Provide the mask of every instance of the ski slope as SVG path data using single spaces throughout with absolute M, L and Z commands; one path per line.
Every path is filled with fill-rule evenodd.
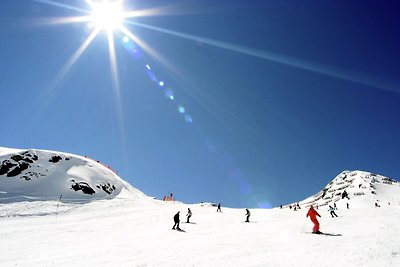
M 59 187 L 68 193 L 84 195 L 86 201 L 74 201 L 74 196 L 59 202 L 56 194 L 52 195 L 47 191 L 43 192 L 46 198 L 40 198 L 36 186 L 34 192 L 29 191 L 29 181 L 22 181 L 25 187 L 11 185 L 4 191 L 4 180 L 10 178 L 2 175 L 0 191 L 15 195 L 14 199 L 6 198 L 0 202 L 0 266 L 272 266 L 400 266 L 400 205 L 396 200 L 398 196 L 398 183 L 386 184 L 376 182 L 375 194 L 356 195 L 350 190 L 352 183 L 348 185 L 350 200 L 339 200 L 337 213 L 339 218 L 331 218 L 327 209 L 329 204 L 319 206 L 321 231 L 332 236 L 310 234 L 313 225 L 306 216 L 306 205 L 323 200 L 318 193 L 300 202 L 301 209 L 278 208 L 272 209 L 251 209 L 250 223 L 245 223 L 245 209 L 222 208 L 222 213 L 216 212 L 216 208 L 208 204 L 186 204 L 178 202 L 165 202 L 151 198 L 129 185 L 120 189 L 118 193 L 104 198 L 91 198 L 81 192 L 70 189 L 69 178 L 55 178 L 64 185 Z M 106 177 L 113 177 L 102 167 L 91 162 L 83 164 L 78 160 L 83 174 L 88 167 L 96 173 L 106 173 Z M 181 227 L 185 232 L 172 230 L 173 217 L 178 210 L 181 214 Z M 37 195 L 33 198 L 19 198 L 12 188 L 19 188 L 22 195 Z M 43 160 L 36 171 L 40 172 L 48 165 L 54 167 L 53 163 Z M 192 210 L 193 215 L 189 224 L 184 223 L 188 207 Z M 99 181 L 82 176 L 92 188 Z M 365 178 L 368 173 L 357 171 L 357 177 Z M 373 205 L 378 198 L 382 207 L 377 208 Z M 344 202 L 350 201 L 350 210 L 343 206 Z M 330 186 L 342 182 L 335 178 Z M 58 188 L 53 182 L 48 190 Z M 43 151 L 29 150 L 39 154 Z M 373 181 L 365 179 L 366 185 Z M 66 172 L 74 166 L 68 165 Z M 355 190 L 367 189 L 361 186 Z M 96 194 L 102 191 L 97 187 Z M 69 186 L 64 187 L 65 180 Z

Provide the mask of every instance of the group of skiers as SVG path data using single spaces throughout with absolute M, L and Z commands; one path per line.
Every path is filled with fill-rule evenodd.
M 173 220 L 174 218 L 174 226 L 172 228 L 173 230 L 177 229 L 175 230 L 181 230 L 179 226 L 180 220 L 180 211 L 179 211 L 174 215 Z M 190 221 L 189 221 L 192 215 L 192 211 L 188 207 L 187 219 L 186 223 L 190 223 Z
M 305 217 L 309 217 L 311 221 L 314 225 L 312 231 L 312 233 L 317 234 L 321 234 L 320 229 L 320 225 L 318 220 L 317 217 L 321 217 L 319 213 L 316 210 L 313 205 L 311 205 Z M 178 211 L 173 218 L 174 220 L 174 225 L 172 228 L 173 230 L 177 230 L 181 231 L 180 226 L 179 228 L 180 218 L 180 212 Z M 334 203 L 333 206 L 329 205 L 329 207 L 328 211 L 329 211 L 332 218 L 338 217 L 338 216 L 335 212 L 336 209 L 337 211 L 336 203 Z M 188 211 L 186 215 L 187 218 L 186 223 L 190 223 L 190 219 L 192 216 L 192 212 L 190 208 L 188 208 Z M 246 218 L 245 222 L 250 222 L 249 219 L 251 214 L 249 209 L 245 208 L 246 213 L 245 214 Z M 217 212 L 222 212 L 221 207 L 221 203 L 219 203 L 217 207 Z M 293 206 L 297 208 L 295 209 L 300 209 L 300 206 L 297 204 Z M 348 202 L 347 204 L 347 208 L 349 208 Z
M 174 230 L 176 230 L 181 231 L 180 226 L 179 228 L 180 220 L 180 211 L 179 211 L 174 215 L 173 220 L 174 218 L 174 224 L 172 228 Z M 190 223 L 190 221 L 189 221 L 192 216 L 192 212 L 190 208 L 188 208 L 188 211 L 186 215 L 187 219 L 186 223 Z M 249 219 L 251 214 L 249 210 L 249 209 L 246 208 L 246 212 L 245 214 L 246 218 L 245 222 L 250 222 Z M 219 203 L 217 207 L 217 212 L 222 212 L 221 209 L 221 204 Z

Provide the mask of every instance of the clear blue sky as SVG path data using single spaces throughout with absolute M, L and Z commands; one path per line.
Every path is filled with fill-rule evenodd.
M 363 169 L 397 179 L 400 175 L 400 5 L 395 1 L 324 1 L 282 0 L 276 1 L 222 0 L 124 0 L 127 11 L 161 7 L 162 15 L 126 19 L 125 25 L 133 34 L 162 56 L 162 62 L 131 40 L 123 41 L 124 34 L 114 33 L 119 89 L 113 83 L 106 34 L 102 31 L 62 77 L 63 67 L 91 33 L 87 23 L 59 24 L 46 24 L 44 19 L 87 15 L 88 5 L 82 0 L 55 1 L 2 0 L 0 12 L 0 122 L 0 145 L 5 147 L 48 149 L 90 156 L 112 166 L 121 177 L 148 195 L 160 198 L 172 191 L 178 200 L 188 203 L 207 201 L 221 202 L 224 207 L 269 207 L 301 200 L 318 191 L 343 170 Z

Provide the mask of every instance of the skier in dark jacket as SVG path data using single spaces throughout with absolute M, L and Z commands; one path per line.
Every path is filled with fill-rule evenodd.
M 174 218 L 174 223 L 175 223 L 172 229 L 175 230 L 175 226 L 177 230 L 181 230 L 179 227 L 180 220 L 179 216 L 180 212 L 178 211 L 173 218 Z
M 342 194 L 342 199 L 347 198 L 349 201 L 350 199 L 346 190 L 344 190 Z
M 187 223 L 190 223 L 189 220 L 192 215 L 192 213 L 190 209 L 191 208 L 188 208 L 188 212 L 186 216 L 187 216 Z
M 247 208 L 246 211 L 246 215 L 245 213 L 246 217 L 246 221 L 244 222 L 249 222 L 250 212 Z
M 222 212 L 221 209 L 221 203 L 219 203 L 217 207 L 217 212 Z

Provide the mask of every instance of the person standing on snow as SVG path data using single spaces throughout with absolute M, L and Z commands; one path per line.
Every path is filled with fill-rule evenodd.
M 246 215 L 245 213 L 246 217 L 246 221 L 244 222 L 249 222 L 250 212 L 246 207 Z
M 189 220 L 192 215 L 192 213 L 190 209 L 191 208 L 188 208 L 188 212 L 186 216 L 187 216 L 187 223 L 190 223 Z
M 330 215 L 333 217 L 331 218 L 338 217 L 336 213 L 335 212 L 335 208 L 329 205 L 329 209 Z
M 179 227 L 180 220 L 179 215 L 180 215 L 180 211 L 178 211 L 173 218 L 174 219 L 174 223 L 175 223 L 172 229 L 175 230 L 175 226 L 177 230 L 181 230 Z
M 349 201 L 350 199 L 346 190 L 344 190 L 342 194 L 342 199 L 347 198 Z
M 319 230 L 319 223 L 316 216 L 321 217 L 318 213 L 314 208 L 313 205 L 311 205 L 309 211 L 307 213 L 306 217 L 310 217 L 310 218 L 314 225 L 313 229 L 313 233 L 317 234 L 321 234 L 321 232 Z
M 219 203 L 217 207 L 217 212 L 222 212 L 221 209 L 221 203 Z

